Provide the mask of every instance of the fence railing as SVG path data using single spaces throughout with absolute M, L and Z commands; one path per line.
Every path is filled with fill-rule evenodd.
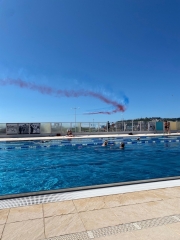
M 118 132 L 164 132 L 164 122 L 148 121 L 139 121 L 131 120 L 133 121 L 127 120 L 129 121 L 119 121 L 115 123 L 111 123 L 107 124 L 107 122 L 51 122 L 29 123 L 0 123 L 0 135 L 9 135 L 30 134 L 53 135 L 61 134 L 62 135 L 66 135 L 68 129 L 71 129 L 72 132 L 76 134 L 91 133 L 105 133 L 109 132 L 113 133 Z M 171 131 L 180 131 L 180 122 L 170 122 L 170 127 Z

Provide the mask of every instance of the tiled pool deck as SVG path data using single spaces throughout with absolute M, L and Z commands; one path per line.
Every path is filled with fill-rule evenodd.
M 117 194 L 98 197 L 76 199 L 49 203 L 39 204 L 28 206 L 12 208 L 7 208 L 0 210 L 0 235 L 2 240 L 38 240 L 42 239 L 63 240 L 82 240 L 86 239 L 113 240 L 117 239 L 128 240 L 133 239 L 144 240 L 148 239 L 167 240 L 173 240 L 180 239 L 180 187 L 167 188 Z
M 18 202 L 18 199 L 0 200 L 0 240 L 42 240 L 46 239 L 57 240 L 86 240 L 90 239 L 105 240 L 153 240 L 180 240 L 180 180 L 167 181 L 116 187 L 82 191 L 73 193 L 61 193 L 53 198 L 49 201 L 40 201 L 36 205 L 31 201 L 23 207 L 23 200 L 20 208 L 12 202 Z M 48 196 L 43 197 L 48 199 Z

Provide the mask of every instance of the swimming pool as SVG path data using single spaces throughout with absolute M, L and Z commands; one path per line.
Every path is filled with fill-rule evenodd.
M 56 140 L 34 141 L 24 141 L 0 142 L 0 196 L 12 194 L 16 194 L 51 190 L 72 188 L 114 183 L 170 177 L 180 176 L 180 136 L 141 137 L 138 141 L 136 136 L 123 138 L 121 137 L 108 138 L 109 142 L 108 147 L 101 147 L 102 143 L 106 138 L 76 139 L 76 138 Z M 125 149 L 120 149 L 119 145 L 121 141 L 126 142 Z

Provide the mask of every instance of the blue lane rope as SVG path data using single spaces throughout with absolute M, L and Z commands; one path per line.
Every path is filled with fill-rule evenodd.
M 88 141 L 84 139 L 76 141 L 75 142 L 72 138 L 72 143 L 66 141 L 62 141 L 58 140 L 57 143 L 59 144 L 54 144 L 55 142 L 55 140 L 53 140 L 53 144 L 51 144 L 51 141 L 48 141 L 48 144 L 46 145 L 36 142 L 32 142 L 29 144 L 27 144 L 27 143 L 22 146 L 3 146 L 3 144 L 1 144 L 0 150 L 11 150 L 26 149 L 51 148 L 67 146 L 72 146 L 70 147 L 79 146 L 85 146 L 102 145 L 105 139 L 106 139 L 110 140 L 108 142 L 109 145 L 116 144 L 120 144 L 120 142 L 124 142 L 126 144 L 139 144 L 166 143 L 175 143 L 175 142 L 179 143 L 180 141 L 180 137 L 176 137 L 178 138 L 167 140 L 169 139 L 163 139 L 163 141 L 161 137 L 160 139 L 157 138 L 145 140 L 146 139 L 140 140 L 130 139 L 124 138 L 105 138 L 100 140 L 94 139 L 89 139 L 89 141 Z M 33 143 L 37 145 L 35 145 L 31 144 Z M 7 141 L 6 144 L 8 145 Z

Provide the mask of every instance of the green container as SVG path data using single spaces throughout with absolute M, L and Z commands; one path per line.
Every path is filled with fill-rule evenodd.
M 163 122 L 156 122 L 156 131 L 163 131 L 164 127 L 163 129 Z

